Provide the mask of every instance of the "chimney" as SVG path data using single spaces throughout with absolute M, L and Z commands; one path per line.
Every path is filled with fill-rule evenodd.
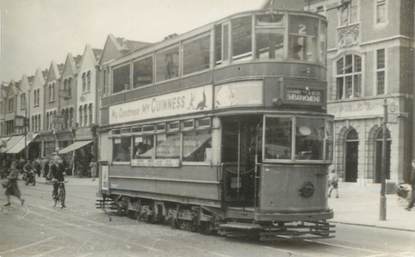
M 304 11 L 305 5 L 306 0 L 266 0 L 266 1 L 262 8 L 263 9 L 289 10 Z

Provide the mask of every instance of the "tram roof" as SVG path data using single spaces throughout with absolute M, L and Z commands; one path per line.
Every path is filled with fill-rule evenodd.
M 240 12 L 229 15 L 221 19 L 211 22 L 207 24 L 178 35 L 170 34 L 175 36 L 173 37 L 168 36 L 168 39 L 145 46 L 129 53 L 114 60 L 111 64 L 111 66 L 117 66 L 121 64 L 125 63 L 137 58 L 143 57 L 148 54 L 167 48 L 173 45 L 207 32 L 211 30 L 215 24 L 219 24 L 223 22 L 237 17 L 251 14 L 270 13 L 280 13 L 301 14 L 306 16 L 310 16 L 327 20 L 324 16 L 316 13 L 305 11 L 301 11 L 282 9 L 258 9 L 254 10 Z

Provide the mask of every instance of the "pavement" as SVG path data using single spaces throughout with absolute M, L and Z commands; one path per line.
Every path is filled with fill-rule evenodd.
M 365 185 L 353 183 L 347 183 L 343 182 L 339 184 L 339 198 L 333 197 L 334 193 L 329 200 L 329 207 L 334 210 L 334 217 L 333 222 L 338 223 L 365 226 L 375 227 L 415 232 L 415 207 L 410 212 L 405 209 L 408 203 L 407 199 L 402 198 L 397 196 L 397 194 L 386 194 L 386 221 L 380 221 L 380 184 L 367 184 Z
M 339 198 L 335 198 L 335 193 L 329 200 L 329 207 L 334 210 L 334 217 L 331 222 L 336 223 L 363 226 L 376 227 L 380 228 L 415 232 L 415 208 L 410 211 L 406 211 L 407 200 L 399 197 L 395 194 L 386 194 L 386 220 L 382 222 L 379 218 L 380 192 L 380 184 L 365 184 L 365 185 L 353 183 L 339 182 Z M 75 185 L 83 185 L 98 186 L 98 178 L 94 180 L 90 178 L 81 178 L 66 176 L 67 183 Z M 37 178 L 37 183 L 50 183 L 43 178 Z

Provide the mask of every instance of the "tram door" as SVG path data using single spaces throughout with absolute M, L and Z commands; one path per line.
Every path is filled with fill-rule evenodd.
M 258 149 L 260 149 L 260 137 L 261 133 L 258 132 L 259 119 L 255 117 L 242 119 L 231 119 L 227 118 L 222 121 L 222 151 L 224 198 L 227 205 L 242 206 L 250 207 L 254 205 L 255 194 L 255 171 L 257 171 L 255 167 L 256 161 L 259 157 Z

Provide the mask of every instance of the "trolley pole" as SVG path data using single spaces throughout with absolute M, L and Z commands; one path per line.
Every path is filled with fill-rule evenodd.
M 387 113 L 388 109 L 387 103 L 387 99 L 385 97 L 383 106 L 384 108 L 384 113 L 382 129 L 382 154 L 381 175 L 381 182 L 380 203 L 380 214 L 379 218 L 382 222 L 386 220 L 386 205 L 387 203 L 385 194 L 386 188 L 386 136 L 388 117 Z

